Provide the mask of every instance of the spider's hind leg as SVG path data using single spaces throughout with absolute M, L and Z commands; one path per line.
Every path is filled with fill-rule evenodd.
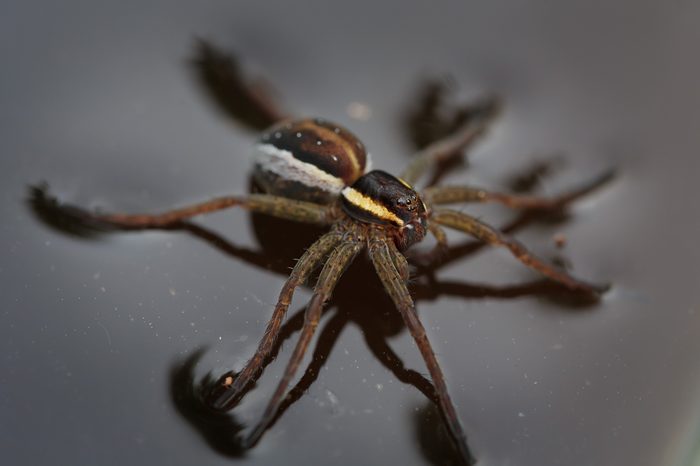
M 345 270 L 363 247 L 359 240 L 345 238 L 330 255 L 320 274 L 311 299 L 306 310 L 304 324 L 299 339 L 276 390 L 268 404 L 260 421 L 245 440 L 245 446 L 250 449 L 258 442 L 264 433 L 274 420 L 279 409 L 284 399 L 287 389 L 301 362 L 312 337 L 319 323 L 323 306 L 330 297 L 335 286 Z
M 332 221 L 333 207 L 266 194 L 253 194 L 245 196 L 225 196 L 184 207 L 156 214 L 105 214 L 97 215 L 97 218 L 109 224 L 127 229 L 137 229 L 167 227 L 178 222 L 198 215 L 205 214 L 237 206 L 242 207 L 250 211 L 264 214 L 279 218 L 305 223 L 321 225 L 327 225 Z
M 369 249 L 369 254 L 378 275 L 390 297 L 400 312 L 404 321 L 421 353 L 432 379 L 440 410 L 450 435 L 465 462 L 472 464 L 474 460 L 468 448 L 465 435 L 458 418 L 455 408 L 449 395 L 443 374 L 424 328 L 417 315 L 414 304 L 406 285 L 395 265 L 395 257 L 400 254 L 391 240 L 379 239 L 373 241 Z
M 46 187 L 32 187 L 32 196 L 36 197 L 39 192 L 43 204 L 52 210 L 53 216 L 62 216 L 74 223 L 96 231 L 123 230 L 167 229 L 181 227 L 183 222 L 195 216 L 214 212 L 237 206 L 242 207 L 250 211 L 299 222 L 321 225 L 329 225 L 334 218 L 335 211 L 333 206 L 327 206 L 265 194 L 253 194 L 245 196 L 225 196 L 155 214 L 133 214 L 92 212 L 83 208 L 61 202 L 49 193 Z

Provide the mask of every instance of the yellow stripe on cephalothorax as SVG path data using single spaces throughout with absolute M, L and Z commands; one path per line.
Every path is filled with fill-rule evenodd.
M 354 206 L 370 213 L 380 219 L 391 222 L 399 226 L 404 226 L 404 221 L 388 209 L 383 205 L 355 189 L 351 187 L 346 187 L 341 192 L 343 197 Z

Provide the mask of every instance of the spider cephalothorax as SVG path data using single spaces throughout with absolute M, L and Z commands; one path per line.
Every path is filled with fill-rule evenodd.
M 427 230 L 427 210 L 418 193 L 406 182 L 383 171 L 375 170 L 364 175 L 351 185 L 344 188 L 341 193 L 342 205 L 344 211 L 351 217 L 362 222 L 386 226 L 398 248 L 402 251 L 423 239 Z
M 576 189 L 555 198 L 511 195 L 463 186 L 438 186 L 415 190 L 412 186 L 421 176 L 443 162 L 460 156 L 463 150 L 485 131 L 490 118 L 471 118 L 449 136 L 428 146 L 417 155 L 399 178 L 380 170 L 369 171 L 369 156 L 360 140 L 343 127 L 321 119 L 289 119 L 264 95 L 244 82 L 233 66 L 230 72 L 242 98 L 253 104 L 271 125 L 254 146 L 253 178 L 266 193 L 223 197 L 158 214 L 96 214 L 71 206 L 63 206 L 64 210 L 92 225 L 99 224 L 119 229 L 171 228 L 194 216 L 239 205 L 254 212 L 326 227 L 327 231 L 302 254 L 283 287 L 256 352 L 241 371 L 225 373 L 209 390 L 204 399 L 213 408 L 223 410 L 235 406 L 269 360 L 295 289 L 306 282 L 317 268 L 321 268 L 312 297 L 306 309 L 300 336 L 283 376 L 260 421 L 246 439 L 245 446 L 253 447 L 273 421 L 319 322 L 323 306 L 329 299 L 338 280 L 357 255 L 365 251 L 386 291 L 394 303 L 421 352 L 434 384 L 436 399 L 452 439 L 465 462 L 470 460 L 466 439 L 449 395 L 442 372 L 417 314 L 407 286 L 409 275 L 407 258 L 401 253 L 431 233 L 437 241 L 436 252 L 447 245 L 444 226 L 464 232 L 481 241 L 506 248 L 522 263 L 569 288 L 595 296 L 607 289 L 577 279 L 533 255 L 521 243 L 483 222 L 461 211 L 444 208 L 446 204 L 470 202 L 497 202 L 515 209 L 559 209 L 611 179 L 609 172 Z M 495 112 L 495 106 L 481 114 L 491 117 Z

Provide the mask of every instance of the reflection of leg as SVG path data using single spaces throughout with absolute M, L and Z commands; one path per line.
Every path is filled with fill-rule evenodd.
M 501 299 L 515 299 L 530 296 L 537 296 L 559 298 L 568 291 L 558 283 L 548 279 L 544 278 L 539 280 L 508 286 L 495 286 L 483 283 L 465 283 L 461 281 L 441 280 L 422 280 L 411 284 L 411 291 L 415 301 L 433 300 L 439 297 L 451 296 L 456 297 L 474 299 L 494 298 Z M 569 292 L 565 295 L 573 306 L 584 306 L 595 303 L 597 296 L 589 294 L 581 294 L 573 295 Z
M 288 387 L 302 360 L 311 339 L 319 322 L 324 303 L 329 299 L 338 280 L 346 268 L 361 249 L 360 243 L 350 242 L 340 244 L 330 255 L 323 268 L 317 282 L 314 293 L 306 310 L 305 321 L 299 339 L 282 377 L 261 419 L 246 440 L 246 447 L 250 448 L 256 444 L 275 418 Z
M 271 424 L 275 422 L 284 412 L 304 394 L 307 392 L 311 384 L 315 382 L 321 369 L 327 360 L 342 330 L 348 321 L 348 314 L 340 313 L 336 313 L 326 323 L 320 333 L 316 341 L 316 347 L 311 358 L 311 360 L 304 373 L 297 383 L 288 393 L 282 402 Z
M 521 209 L 550 209 L 561 208 L 596 189 L 612 179 L 615 171 L 610 170 L 584 184 L 578 188 L 555 197 L 542 197 L 526 195 L 513 195 L 464 186 L 442 186 L 426 188 L 422 194 L 424 201 L 429 204 L 444 204 L 464 202 L 497 202 L 512 208 Z
M 506 247 L 520 261 L 527 266 L 560 283 L 573 290 L 578 290 L 594 294 L 602 293 L 608 289 L 608 285 L 600 285 L 592 284 L 579 280 L 543 261 L 530 252 L 523 244 L 475 218 L 461 212 L 445 209 L 435 211 L 431 219 L 439 224 L 465 232 L 486 243 L 492 245 Z
M 232 408 L 241 398 L 251 381 L 262 368 L 264 363 L 269 357 L 278 337 L 282 323 L 292 299 L 295 288 L 307 281 L 310 274 L 321 262 L 328 252 L 338 244 L 342 238 L 338 233 L 332 232 L 323 236 L 309 247 L 296 264 L 280 293 L 279 298 L 256 352 L 241 371 L 237 374 L 230 372 L 221 377 L 211 390 L 207 396 L 207 404 L 216 409 L 223 410 Z
M 199 40 L 194 63 L 202 83 L 218 105 L 232 118 L 256 130 L 260 131 L 286 118 L 286 114 L 276 105 L 268 86 L 260 79 L 252 80 L 246 78 L 236 58 L 232 55 L 220 49 L 208 41 Z
M 414 157 L 409 165 L 401 174 L 401 178 L 410 184 L 414 184 L 423 174 L 431 170 L 438 165 L 462 153 L 465 149 L 486 132 L 491 121 L 497 116 L 500 106 L 498 101 L 494 100 L 485 105 L 482 116 L 468 120 L 452 134 L 440 140 L 434 142 L 422 150 Z
M 406 368 L 402 361 L 388 344 L 384 338 L 378 337 L 369 337 L 365 330 L 365 340 L 368 346 L 377 359 L 401 382 L 414 386 L 427 398 L 437 404 L 439 403 L 432 383 L 420 373 L 414 370 Z
M 466 443 L 466 437 L 459 422 L 454 406 L 448 393 L 443 374 L 427 337 L 423 326 L 418 317 L 412 300 L 404 281 L 394 266 L 391 249 L 395 249 L 393 242 L 379 241 L 370 245 L 370 257 L 383 284 L 401 314 L 406 325 L 419 348 L 432 379 L 440 408 L 451 436 L 462 457 L 468 462 L 473 462 L 472 458 Z

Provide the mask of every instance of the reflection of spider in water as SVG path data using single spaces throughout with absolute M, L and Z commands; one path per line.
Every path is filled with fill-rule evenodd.
M 463 212 L 441 207 L 447 204 L 466 202 L 497 202 L 512 208 L 537 210 L 560 209 L 607 181 L 613 174 L 607 173 L 576 189 L 554 198 L 504 194 L 465 186 L 436 186 L 417 191 L 412 186 L 422 175 L 454 162 L 473 141 L 483 134 L 498 110 L 495 100 L 485 100 L 476 105 L 449 134 L 423 148 L 398 178 L 379 170 L 369 170 L 369 161 L 363 144 L 345 128 L 322 119 L 291 119 L 282 113 L 258 84 L 243 80 L 235 62 L 208 44 L 202 42 L 201 58 L 215 63 L 206 79 L 224 82 L 230 95 L 216 95 L 223 101 L 237 100 L 251 126 L 271 126 L 255 144 L 253 179 L 265 193 L 223 197 L 158 214 L 115 214 L 93 213 L 71 206 L 60 206 L 66 213 L 80 218 L 84 223 L 102 227 L 129 230 L 176 227 L 194 216 L 236 206 L 275 217 L 326 227 L 328 231 L 311 245 L 297 262 L 282 289 L 257 351 L 240 372 L 224 374 L 209 390 L 205 400 L 212 407 L 220 410 L 229 409 L 240 401 L 273 352 L 295 289 L 306 282 L 317 268 L 321 268 L 312 297 L 306 309 L 300 336 L 282 377 L 259 422 L 243 443 L 246 448 L 254 446 L 274 420 L 319 323 L 324 305 L 330 298 L 336 284 L 352 261 L 362 252 L 366 252 L 384 288 L 396 306 L 419 349 L 433 381 L 438 405 L 452 439 L 465 462 L 471 461 L 464 434 L 448 392 L 443 375 L 408 290 L 409 268 L 404 252 L 430 233 L 436 238 L 435 248 L 421 256 L 421 262 L 438 257 L 448 244 L 443 226 L 464 232 L 485 243 L 505 247 L 524 264 L 570 289 L 596 297 L 608 288 L 582 281 L 536 257 L 519 242 L 485 223 Z

